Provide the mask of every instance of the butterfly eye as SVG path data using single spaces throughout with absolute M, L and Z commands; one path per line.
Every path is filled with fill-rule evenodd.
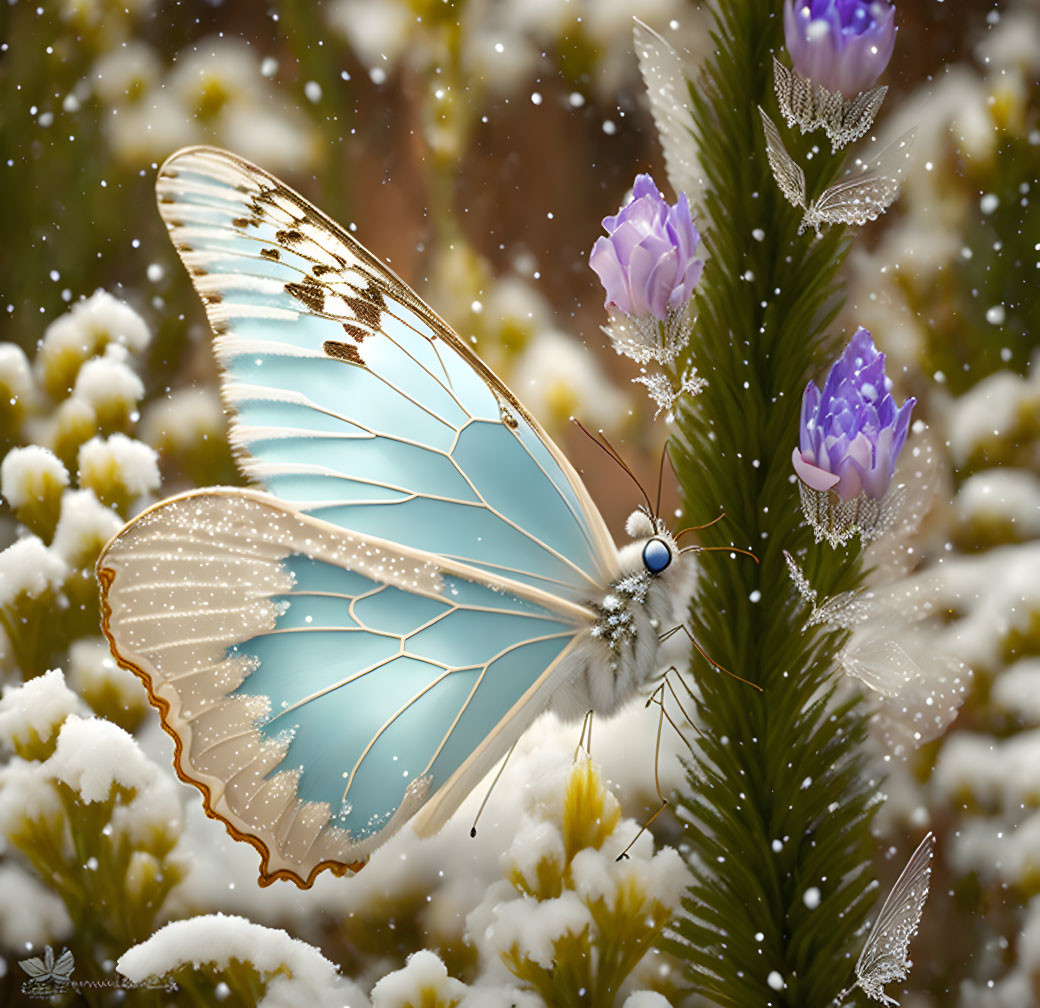
M 672 559 L 672 552 L 663 540 L 655 538 L 649 540 L 644 548 L 642 556 L 644 565 L 651 574 L 658 574 L 668 567 Z

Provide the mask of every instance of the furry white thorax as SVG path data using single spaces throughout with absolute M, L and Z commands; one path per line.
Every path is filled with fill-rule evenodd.
M 589 711 L 609 716 L 640 692 L 642 687 L 659 669 L 660 634 L 684 622 L 697 567 L 691 553 L 683 555 L 663 523 L 641 511 L 632 512 L 625 529 L 635 539 L 618 550 L 620 574 L 598 597 L 585 603 L 598 614 L 597 621 L 572 651 L 561 672 L 561 685 L 553 694 L 549 706 L 560 718 L 571 721 L 582 717 Z M 664 541 L 673 556 L 668 566 L 657 574 L 649 572 L 643 560 L 644 549 L 651 538 Z

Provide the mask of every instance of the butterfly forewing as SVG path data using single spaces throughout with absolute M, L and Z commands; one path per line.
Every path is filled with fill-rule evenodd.
M 605 525 L 572 467 L 511 393 L 404 283 L 337 225 L 274 177 L 233 155 L 210 148 L 193 148 L 175 155 L 162 169 L 157 186 L 162 216 L 203 300 L 216 333 L 225 399 L 234 409 L 231 437 L 247 474 L 299 509 L 350 529 L 458 560 L 579 601 L 615 575 L 616 554 Z
M 430 801 L 429 824 L 437 826 L 543 707 L 555 664 L 592 616 L 580 607 L 435 556 L 359 535 L 294 511 L 275 498 L 247 491 L 205 489 L 165 501 L 136 518 L 107 549 L 99 562 L 106 630 L 121 661 L 141 677 L 177 744 L 177 770 L 204 792 L 207 810 L 262 852 L 262 878 L 286 877 L 307 886 L 322 867 L 355 868 L 401 823 Z

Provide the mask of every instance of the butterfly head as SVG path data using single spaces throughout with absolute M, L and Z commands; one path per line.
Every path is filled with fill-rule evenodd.
M 674 539 L 662 520 L 641 507 L 631 513 L 626 523 L 626 532 L 633 540 L 642 541 L 640 556 L 643 567 L 648 574 L 659 575 L 665 572 L 680 553 Z
M 682 622 L 690 599 L 696 568 L 691 554 L 682 554 L 666 524 L 648 508 L 639 508 L 629 516 L 625 528 L 632 541 L 620 548 L 617 558 L 617 576 L 595 597 L 586 602 L 595 617 L 583 646 L 573 652 L 567 686 L 557 690 L 552 699 L 552 709 L 565 720 L 574 720 L 590 710 L 609 716 L 638 694 L 643 686 L 660 668 L 660 637 Z
M 651 585 L 653 594 L 672 600 L 688 598 L 694 569 L 690 556 L 684 555 L 664 521 L 641 506 L 629 516 L 625 528 L 632 541 L 620 551 L 621 568 L 625 575 L 645 579 L 648 589 Z M 655 616 L 669 617 L 655 611 Z M 662 608 L 659 602 L 655 609 Z

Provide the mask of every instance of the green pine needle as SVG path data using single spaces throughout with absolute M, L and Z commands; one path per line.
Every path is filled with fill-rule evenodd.
M 683 959 L 690 988 L 719 1005 L 824 1008 L 846 984 L 870 903 L 869 832 L 874 784 L 867 781 L 860 751 L 866 725 L 857 703 L 834 700 L 834 657 L 843 637 L 817 629 L 801 630 L 807 614 L 788 576 L 782 553 L 809 554 L 814 586 L 825 595 L 854 586 L 859 576 L 857 554 L 813 545 L 799 511 L 791 464 L 802 391 L 833 347 L 824 334 L 840 304 L 839 270 L 850 242 L 841 228 L 831 228 L 820 238 L 796 233 L 802 213 L 785 202 L 768 169 L 757 105 L 777 119 L 770 54 L 783 48 L 778 0 L 712 0 L 714 56 L 691 91 L 696 142 L 707 185 L 701 197 L 707 261 L 698 289 L 691 361 L 710 385 L 682 408 L 672 449 L 688 517 L 695 522 L 725 511 L 726 518 L 701 533 L 704 546 L 734 545 L 754 551 L 759 560 L 706 552 L 690 624 L 696 639 L 713 660 L 764 688 L 762 694 L 691 655 L 701 693 L 699 709 L 705 734 L 679 806 L 690 831 L 688 860 L 695 878 L 666 947 Z M 814 140 L 784 133 L 793 155 L 806 167 L 811 191 L 835 177 L 841 158 L 830 155 L 826 141 L 811 160 L 805 158 Z M 768 981 L 774 971 L 785 983 L 779 992 Z

